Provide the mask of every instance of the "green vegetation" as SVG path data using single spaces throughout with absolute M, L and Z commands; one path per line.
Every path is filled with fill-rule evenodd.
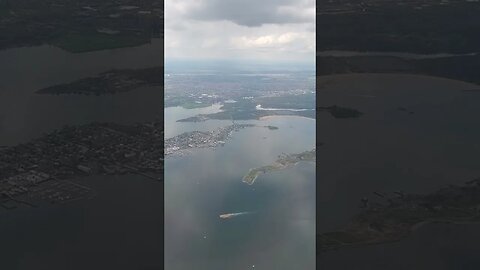
M 250 169 L 248 173 L 243 177 L 242 181 L 250 185 L 252 185 L 256 179 L 261 173 L 265 173 L 266 171 L 266 167 L 260 167 L 262 168 L 258 168 Z
M 190 109 L 201 108 L 208 107 L 212 105 L 211 103 L 204 103 L 190 102 L 186 102 L 180 105 L 180 106 L 186 109 Z
M 94 77 L 85 78 L 69 83 L 57 85 L 38 90 L 37 93 L 42 94 L 83 94 L 88 95 L 93 94 L 97 95 L 108 94 L 113 94 L 119 92 L 125 92 L 140 88 L 141 87 L 163 85 L 162 75 L 163 71 L 163 67 L 153 67 L 155 68 L 136 69 L 114 70 L 102 73 Z
M 269 104 L 276 105 L 279 110 L 256 110 L 257 100 L 243 100 L 233 103 L 225 103 L 221 108 L 222 111 L 216 113 L 199 115 L 179 120 L 179 122 L 194 122 L 205 121 L 210 119 L 221 120 L 245 120 L 260 119 L 261 117 L 277 115 L 293 115 L 311 118 L 315 118 L 316 116 L 313 104 L 307 105 L 313 107 L 308 107 L 309 109 L 302 111 L 293 111 L 288 109 L 292 103 L 284 104 L 280 101 L 295 100 L 296 96 L 291 95 L 277 99 L 274 97 L 262 97 L 262 102 L 271 99 L 273 100 Z M 185 99 L 170 99 L 169 105 L 176 104 L 180 107 L 181 102 L 185 102 Z M 300 107 L 304 108 L 302 104 Z M 282 110 L 283 107 L 286 110 Z
M 376 244 L 400 240 L 409 235 L 416 226 L 425 223 L 437 222 L 452 223 L 475 223 L 480 221 L 480 179 L 475 179 L 462 186 L 450 186 L 426 195 L 407 195 L 396 192 L 394 196 L 388 196 L 382 197 L 382 201 L 370 202 L 366 198 L 363 200 L 365 209 L 357 216 L 346 227 L 341 230 L 319 234 L 317 237 L 319 250 L 322 251 L 339 248 L 345 246 L 368 244 Z
M 255 101 L 242 99 L 234 103 L 226 103 L 222 105 L 221 110 L 230 112 L 239 111 L 251 111 L 255 110 L 256 103 L 254 102 Z
M 139 46 L 150 42 L 150 37 L 139 35 L 123 35 L 119 34 L 113 35 L 91 32 L 93 33 L 70 33 L 53 40 L 50 43 L 55 46 L 73 53 L 80 53 L 101 50 L 105 50 L 119 48 Z
M 176 97 L 171 97 L 165 98 L 165 107 L 174 107 L 179 106 L 188 109 L 202 108 L 210 106 L 214 104 L 214 102 L 210 100 L 205 99 L 201 101 L 201 103 L 198 102 L 197 98 L 193 97 L 179 96 L 174 96 Z
M 446 5 L 439 5 L 440 1 L 432 1 L 428 4 L 421 1 L 403 1 L 403 6 L 398 5 L 398 1 L 378 1 L 368 0 L 363 2 L 364 6 L 355 10 L 353 1 L 345 1 L 325 2 L 316 7 L 321 12 L 329 8 L 334 9 L 350 9 L 350 12 L 329 13 L 318 16 L 316 21 L 318 29 L 323 29 L 318 34 L 317 50 L 343 50 L 366 51 L 388 51 L 422 53 L 430 54 L 443 52 L 460 53 L 477 52 L 480 44 L 480 25 L 478 21 L 478 15 L 480 11 L 480 4 L 463 1 L 452 1 Z
M 138 1 L 128 0 L 117 2 L 112 1 L 70 0 L 51 0 L 47 1 L 31 0 L 22 0 L 8 1 L 2 0 L 0 4 L 0 30 L 2 34 L 0 38 L 0 49 L 47 44 L 51 44 L 71 52 L 84 52 L 142 45 L 148 43 L 152 37 L 161 37 L 163 14 L 163 1 L 154 0 Z M 135 5 L 139 9 L 120 9 L 121 5 Z M 98 32 L 99 29 L 105 29 L 105 33 Z M 138 10 L 147 11 L 139 14 Z
M 243 178 L 242 181 L 250 185 L 254 184 L 257 177 L 261 174 L 265 174 L 270 172 L 284 169 L 292 166 L 302 161 L 315 162 L 316 158 L 316 151 L 314 148 L 313 150 L 307 151 L 297 154 L 290 154 L 288 155 L 284 154 L 280 155 L 276 161 L 273 164 L 251 169 L 249 171 Z
M 261 106 L 267 108 L 290 109 L 315 109 L 315 103 L 316 99 L 314 93 L 305 93 L 307 94 L 297 95 L 276 96 L 272 97 L 260 97 L 255 99 L 255 103 L 263 105 Z
M 323 2 L 317 6 L 317 27 L 322 30 L 318 34 L 317 50 L 324 51 L 389 52 L 404 52 L 420 54 L 467 54 L 439 58 L 409 59 L 396 56 L 353 56 L 343 57 L 317 56 L 317 74 L 324 75 L 347 73 L 395 73 L 418 74 L 443 77 L 480 84 L 480 77 L 477 71 L 480 69 L 480 56 L 470 53 L 477 53 L 480 46 L 480 22 L 477 17 L 480 12 L 480 4 L 471 1 L 382 1 L 366 0 L 361 2 L 349 1 L 341 1 Z
M 360 56 L 338 57 L 317 57 L 318 71 L 320 75 L 338 74 L 347 73 L 391 73 L 418 74 L 443 77 L 453 79 L 465 81 L 480 84 L 480 77 L 477 71 L 480 70 L 480 55 L 468 55 L 464 56 L 456 56 L 426 59 L 409 59 L 392 56 Z

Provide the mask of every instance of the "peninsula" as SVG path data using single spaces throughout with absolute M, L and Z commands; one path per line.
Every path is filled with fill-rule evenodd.
M 258 126 L 251 124 L 234 124 L 228 126 L 219 128 L 215 130 L 211 131 L 204 132 L 198 131 L 187 132 L 165 140 L 165 155 L 170 155 L 175 154 L 180 155 L 185 153 L 188 149 L 199 148 L 213 148 L 224 145 L 227 140 L 231 138 L 232 133 L 248 127 L 262 127 L 267 128 L 270 130 L 275 130 L 279 127 L 271 126 Z
M 250 169 L 248 173 L 243 177 L 243 182 L 249 185 L 253 185 L 255 181 L 259 175 L 268 173 L 274 171 L 285 169 L 295 165 L 299 162 L 303 161 L 312 162 L 316 162 L 316 152 L 315 147 L 313 150 L 307 151 L 297 154 L 285 154 L 279 155 L 277 160 L 273 164 L 256 168 Z
M 418 226 L 428 223 L 475 223 L 480 221 L 480 178 L 466 182 L 464 185 L 451 185 L 426 195 L 405 194 L 399 191 L 389 195 L 378 192 L 374 192 L 377 201 L 373 202 L 368 198 L 362 198 L 361 202 L 364 210 L 357 216 L 342 230 L 324 233 L 317 235 L 317 246 L 320 252 L 344 247 L 385 243 L 399 240 L 408 236 Z
M 135 69 L 113 70 L 99 74 L 97 76 L 80 79 L 70 83 L 62 84 L 49 87 L 38 90 L 36 93 L 41 94 L 52 94 L 56 95 L 65 94 L 101 95 L 108 94 L 112 94 L 120 92 L 125 92 L 140 88 L 140 87 L 159 86 L 163 86 L 163 67 L 152 67 L 154 68 Z

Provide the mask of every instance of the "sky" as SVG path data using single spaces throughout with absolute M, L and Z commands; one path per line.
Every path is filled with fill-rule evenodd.
M 201 60 L 205 61 L 226 60 L 240 60 L 258 62 L 273 62 L 277 61 L 315 63 L 315 0 L 165 0 L 165 61 L 178 60 Z

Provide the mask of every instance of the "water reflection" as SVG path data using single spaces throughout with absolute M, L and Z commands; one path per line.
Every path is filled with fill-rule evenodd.
M 262 175 L 252 187 L 242 182 L 242 178 L 250 168 L 267 165 L 275 161 L 280 153 L 297 153 L 314 148 L 315 138 L 315 120 L 297 117 L 273 117 L 268 119 L 248 121 L 260 126 L 269 125 L 278 126 L 279 130 L 270 130 L 260 127 L 247 128 L 233 134 L 233 138 L 220 148 L 195 150 L 190 156 L 167 158 L 165 166 L 165 269 L 251 269 L 254 264 L 257 269 L 314 269 L 315 197 L 315 169 L 312 163 L 302 163 L 290 169 Z M 218 215 L 233 212 L 252 212 L 232 219 L 221 219 Z M 218 124 L 229 125 L 231 121 L 218 121 Z
M 222 105 L 220 104 L 215 104 L 203 108 L 187 109 L 180 107 L 171 107 L 165 108 L 164 114 L 165 114 L 164 120 L 166 129 L 165 130 L 165 138 L 167 139 L 183 133 L 197 130 L 200 131 L 206 131 L 210 130 L 230 124 L 232 122 L 224 121 L 219 121 L 215 120 L 204 122 L 195 123 L 187 122 L 177 122 L 178 120 L 187 118 L 195 116 L 199 114 L 209 114 L 219 112 Z
M 62 204 L 38 208 L 26 208 L 0 212 L 0 228 L 2 243 L 0 249 L 2 260 L 2 269 L 16 269 L 20 270 L 41 269 L 63 270 L 106 269 L 132 270 L 142 266 L 146 269 L 162 269 L 163 262 L 159 254 L 163 249 L 163 231 L 159 229 L 163 222 L 163 208 L 162 187 L 159 183 L 140 176 L 127 175 L 125 176 L 103 176 L 83 178 L 82 183 L 94 188 L 97 194 L 93 199 L 76 201 L 68 204 Z
M 101 176 L 81 178 L 82 183 L 96 190 L 97 194 L 93 199 L 76 201 L 70 204 L 2 211 L 0 220 L 2 269 L 33 269 L 43 266 L 49 269 L 137 269 L 139 265 L 149 269 L 162 269 L 163 263 L 158 255 L 163 249 L 163 233 L 160 229 L 163 222 L 163 184 L 139 176 Z M 115 68 L 141 68 L 161 65 L 161 56 L 163 52 L 163 40 L 153 40 L 151 44 L 133 48 L 127 48 L 80 54 L 72 54 L 53 47 L 45 46 L 5 50 L 0 52 L 0 117 L 0 145 L 14 145 L 25 142 L 65 125 L 76 125 L 99 121 L 122 123 L 142 122 L 157 119 L 163 119 L 163 94 L 161 88 L 147 88 L 106 96 L 86 96 L 68 95 L 60 96 L 38 95 L 33 92 L 41 88 L 86 77 Z
M 400 190 L 409 193 L 427 194 L 449 184 L 461 184 L 480 175 L 478 163 L 480 127 L 478 119 L 472 116 L 480 114 L 480 95 L 469 93 L 461 90 L 473 88 L 471 84 L 450 80 L 422 76 L 364 74 L 325 77 L 321 79 L 330 82 L 317 92 L 318 102 L 326 104 L 340 104 L 358 109 L 366 114 L 352 121 L 341 121 L 324 114 L 318 114 L 319 141 L 326 143 L 317 150 L 318 174 L 322 176 L 318 184 L 318 220 L 317 232 L 321 233 L 342 229 L 360 210 L 359 206 L 361 197 L 374 197 L 373 192 L 392 192 Z M 445 254 L 432 244 L 436 241 L 446 241 L 443 232 L 427 226 L 401 242 L 326 252 L 318 259 L 321 269 L 428 269 L 474 269 L 469 266 L 464 268 L 438 262 L 446 259 L 440 254 Z M 464 239 L 464 245 L 456 244 L 464 255 L 458 253 L 447 260 L 472 261 L 471 253 L 478 248 L 478 238 L 475 233 L 471 239 L 466 236 L 479 226 L 472 225 L 469 233 L 462 232 L 463 226 L 450 226 L 452 233 Z M 420 266 L 408 263 L 421 261 L 425 264 Z M 399 111 L 398 107 L 407 108 Z
M 163 41 L 155 38 L 151 44 L 137 47 L 78 54 L 72 54 L 51 46 L 30 47 L 5 50 L 0 52 L 0 62 L 6 64 L 0 65 L 0 73 L 3 77 L 0 81 L 0 140 L 3 145 L 11 145 L 31 139 L 66 124 L 81 124 L 93 121 L 113 121 L 123 123 L 129 123 L 133 121 L 147 121 L 157 117 L 161 119 L 163 114 L 163 94 L 160 88 L 152 88 L 117 94 L 113 96 L 92 97 L 80 96 L 60 96 L 38 95 L 33 92 L 42 88 L 79 79 L 113 69 L 132 68 L 142 68 L 162 65 L 158 60 L 163 51 Z

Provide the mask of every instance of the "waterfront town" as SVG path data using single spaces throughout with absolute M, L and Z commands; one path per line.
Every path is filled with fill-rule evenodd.
M 95 123 L 79 126 L 68 126 L 24 144 L 0 149 L 0 206 L 6 209 L 11 209 L 21 205 L 35 206 L 43 202 L 60 203 L 85 198 L 94 194 L 94 190 L 76 180 L 80 179 L 85 176 L 102 175 L 137 174 L 155 181 L 163 181 L 164 151 L 164 136 L 163 125 L 160 121 L 130 125 L 129 126 L 110 123 Z M 177 154 L 181 155 L 187 153 L 188 149 L 199 148 L 213 148 L 224 145 L 227 140 L 231 137 L 232 133 L 248 127 L 256 127 L 252 124 L 238 124 L 234 124 L 211 131 L 206 132 L 194 131 L 181 134 L 169 139 L 165 140 L 165 155 Z M 274 126 L 263 126 L 271 130 L 276 130 Z
M 199 148 L 213 148 L 224 145 L 225 143 L 231 136 L 234 131 L 238 131 L 241 129 L 249 127 L 253 127 L 256 125 L 250 124 L 233 124 L 228 126 L 219 128 L 215 130 L 211 131 L 204 132 L 198 131 L 187 132 L 165 140 L 165 155 L 177 154 L 180 155 L 185 154 L 188 149 Z
M 33 205 L 32 200 L 56 202 L 68 201 L 84 197 L 91 193 L 89 188 L 80 184 L 69 181 L 84 176 L 103 174 L 138 174 L 156 181 L 161 181 L 163 172 L 163 125 L 160 121 L 127 126 L 108 123 L 94 123 L 86 125 L 73 127 L 67 126 L 30 142 L 11 147 L 0 149 L 0 203 L 5 208 L 12 208 L 6 204 L 17 203 Z

